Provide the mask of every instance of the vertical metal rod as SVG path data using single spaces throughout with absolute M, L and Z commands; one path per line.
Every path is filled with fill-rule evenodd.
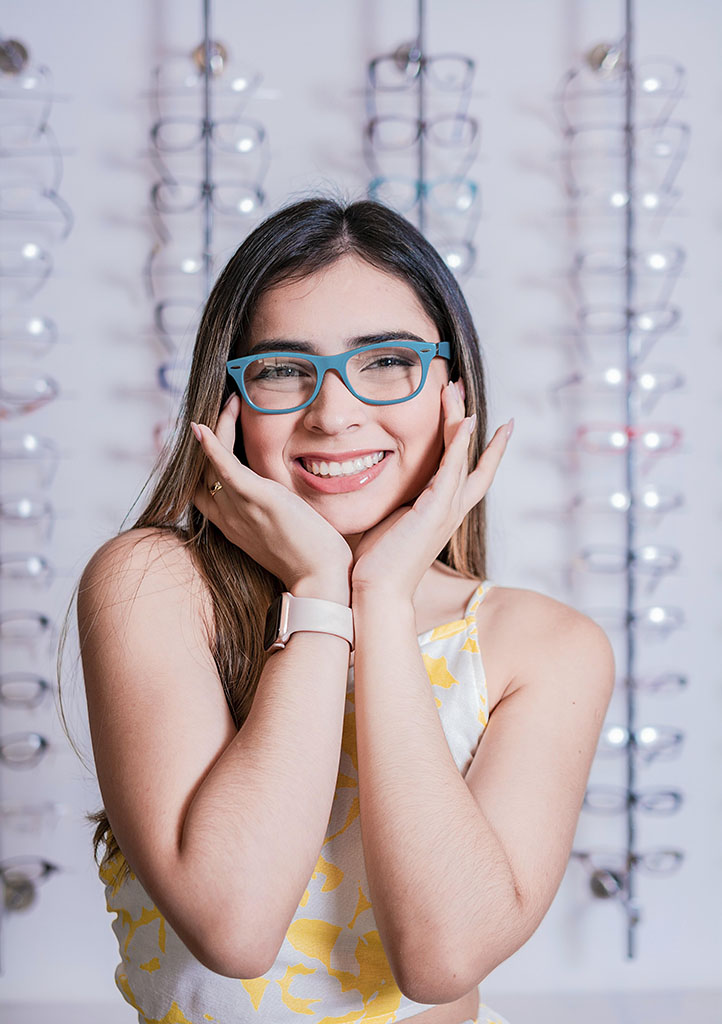
M 419 64 L 418 87 L 417 95 L 418 99 L 418 114 L 419 134 L 417 152 L 418 223 L 419 230 L 424 234 L 426 223 L 426 203 L 425 180 L 426 176 L 425 163 L 425 73 L 424 62 L 426 58 L 425 39 L 425 19 L 424 0 L 418 0 L 417 14 L 418 20 L 418 30 L 417 43 Z
M 203 267 L 206 298 L 210 293 L 213 273 L 212 262 L 213 220 L 212 193 L 212 138 L 211 79 L 212 75 L 211 18 L 211 0 L 203 0 L 204 63 L 203 72 L 204 79 L 203 150 L 204 165 L 202 187 L 203 217 Z
M 635 206 L 636 202 L 635 185 L 636 176 L 635 155 L 635 97 L 633 15 L 633 0 L 625 0 L 625 36 L 624 57 L 625 87 L 625 188 L 627 199 L 625 211 L 625 353 L 627 377 L 625 396 L 625 420 L 628 427 L 634 425 L 635 410 L 633 406 L 630 382 L 633 356 L 632 351 L 636 293 L 636 279 L 634 261 L 636 238 Z M 629 436 L 625 456 L 625 481 L 630 500 L 626 521 L 626 676 L 626 713 L 629 742 L 626 749 L 626 782 L 628 794 L 634 793 L 636 782 L 636 752 L 632 739 L 636 723 L 635 658 L 635 626 L 631 615 L 635 607 L 635 570 L 632 562 L 636 533 L 636 447 Z M 627 957 L 631 960 L 635 955 L 635 929 L 638 919 L 634 866 L 632 854 L 636 846 L 636 808 L 629 797 L 626 811 L 627 879 L 626 904 L 627 920 Z

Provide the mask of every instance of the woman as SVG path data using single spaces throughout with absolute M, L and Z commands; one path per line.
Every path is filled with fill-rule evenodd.
M 421 1024 L 500 1021 L 478 998 L 478 984 L 532 934 L 546 912 L 563 874 L 615 673 L 609 641 L 594 621 L 543 594 L 495 585 L 485 578 L 484 499 L 507 444 L 513 421 L 499 428 L 485 449 L 486 405 L 477 336 L 456 281 L 431 246 L 405 219 L 375 203 L 309 199 L 266 219 L 242 244 L 213 288 L 199 330 L 176 442 L 158 471 L 155 487 L 135 526 L 106 543 L 88 563 L 79 586 L 78 617 L 92 740 L 104 810 L 96 814 L 95 848 L 107 844 L 100 870 L 122 957 L 115 981 L 142 1021 L 282 1022 L 299 1013 L 319 1021 L 396 1021 L 413 1017 Z

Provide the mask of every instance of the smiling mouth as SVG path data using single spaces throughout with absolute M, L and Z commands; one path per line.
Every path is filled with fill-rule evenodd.
M 298 458 L 294 460 L 295 468 L 300 482 L 310 491 L 328 495 L 338 495 L 357 491 L 369 485 L 384 473 L 388 464 L 392 461 L 393 452 L 380 450 L 369 455 L 335 463 L 339 470 L 332 469 L 333 460 L 322 460 Z M 329 471 L 325 475 L 321 472 L 324 461 Z M 364 462 L 369 459 L 372 463 L 369 468 Z M 311 469 L 306 468 L 305 462 L 310 462 Z M 315 462 L 318 472 L 312 471 Z M 360 469 L 355 468 L 360 461 L 362 464 Z M 347 463 L 351 463 L 349 472 Z
M 297 460 L 307 472 L 315 476 L 324 478 L 353 476 L 376 465 L 384 459 L 388 453 L 384 451 L 380 451 L 373 454 L 341 462 L 301 458 Z

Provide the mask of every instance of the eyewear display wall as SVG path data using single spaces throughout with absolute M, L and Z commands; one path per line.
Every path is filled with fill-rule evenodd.
M 73 213 L 61 193 L 65 153 L 48 122 L 56 97 L 49 69 L 32 63 L 27 45 L 16 40 L 0 38 L 0 307 L 0 421 L 4 421 L 0 445 L 0 769 L 1 791 L 6 791 L 4 771 L 44 770 L 43 759 L 56 744 L 45 736 L 43 721 L 54 714 L 51 698 L 56 689 L 46 676 L 52 668 L 52 621 L 39 607 L 26 608 L 26 600 L 42 605 L 42 597 L 55 578 L 54 560 L 47 550 L 56 513 L 48 492 L 58 460 L 56 443 L 33 432 L 31 417 L 59 398 L 62 385 L 37 362 L 55 350 L 59 327 L 46 308 L 43 289 L 52 275 L 57 245 L 67 238 L 73 226 Z M 28 910 L 35 904 L 38 886 L 61 868 L 34 850 L 0 862 L 3 909 L 7 915 Z M 22 821 L 50 820 L 48 804 L 26 804 L 23 818 L 6 802 L 0 810 L 0 842 L 4 853 L 11 842 L 15 846 Z M 32 715 L 38 728 L 18 731 L 23 715 Z M 8 915 L 8 934 L 13 927 Z
M 578 461 L 615 458 L 622 487 L 605 493 L 576 495 L 569 512 L 616 510 L 625 524 L 625 543 L 589 543 L 576 552 L 571 569 L 577 574 L 614 574 L 624 582 L 624 599 L 619 608 L 585 608 L 621 645 L 619 695 L 623 698 L 624 721 L 614 703 L 599 743 L 598 758 L 615 755 L 625 763 L 626 786 L 589 782 L 582 810 L 597 816 L 624 817 L 625 850 L 614 852 L 575 849 L 573 856 L 585 869 L 590 892 L 596 899 L 616 899 L 626 915 L 626 957 L 636 956 L 636 931 L 641 918 L 637 872 L 665 876 L 683 861 L 682 850 L 639 851 L 637 815 L 672 815 L 683 805 L 683 793 L 675 788 L 639 786 L 638 775 L 654 762 L 670 760 L 683 752 L 684 731 L 668 724 L 650 724 L 646 699 L 685 691 L 687 676 L 673 669 L 646 677 L 637 669 L 644 642 L 663 641 L 684 625 L 683 609 L 662 604 L 642 607 L 639 600 L 679 572 L 683 556 L 675 545 L 646 541 L 639 527 L 650 528 L 649 511 L 659 516 L 680 509 L 684 496 L 657 483 L 640 486 L 645 473 L 658 469 L 660 457 L 679 454 L 684 436 L 677 424 L 646 419 L 659 402 L 686 386 L 686 378 L 674 364 L 649 365 L 645 362 L 653 347 L 676 338 L 683 312 L 669 300 L 687 259 L 682 247 L 662 233 L 678 196 L 677 178 L 688 149 L 689 126 L 670 117 L 682 96 L 684 69 L 668 57 L 637 61 L 631 1 L 627 0 L 624 36 L 617 45 L 601 44 L 588 51 L 583 65 L 566 73 L 555 100 L 563 138 L 560 168 L 570 212 L 590 244 L 575 253 L 568 277 L 576 307 L 576 327 L 570 335 L 583 366 L 550 386 L 549 393 L 558 408 L 571 401 L 617 401 L 616 418 L 603 423 L 587 413 L 571 441 Z M 618 242 L 615 247 L 607 241 L 612 220 Z

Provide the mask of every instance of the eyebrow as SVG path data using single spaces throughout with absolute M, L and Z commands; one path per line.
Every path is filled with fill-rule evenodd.
M 247 352 L 247 356 L 263 353 L 285 351 L 299 352 L 311 354 L 318 354 L 315 346 L 308 341 L 273 338 L 261 341 L 252 346 Z M 370 344 L 401 340 L 412 340 L 422 342 L 427 340 L 410 331 L 389 331 L 347 338 L 344 343 L 344 347 L 348 350 Z

